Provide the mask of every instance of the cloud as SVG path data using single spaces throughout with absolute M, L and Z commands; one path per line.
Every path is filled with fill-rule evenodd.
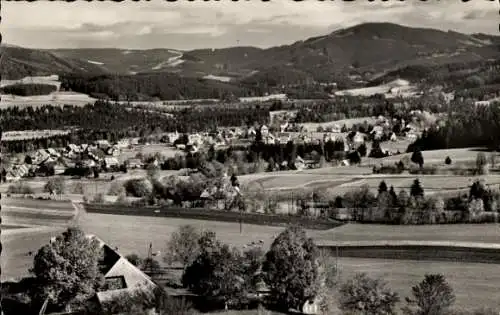
M 128 2 L 53 2 L 2 2 L 3 21 L 0 27 L 4 40 L 8 43 L 22 46 L 43 48 L 62 47 L 97 47 L 152 48 L 162 47 L 184 49 L 211 47 L 219 48 L 234 45 L 239 39 L 241 44 L 263 47 L 286 44 L 309 37 L 327 34 L 341 27 L 348 27 L 365 22 L 390 22 L 416 27 L 427 27 L 471 33 L 478 32 L 498 34 L 498 4 L 493 1 L 475 0 L 465 3 L 450 0 L 432 1 L 399 1 L 377 2 L 360 1 L 356 2 L 306 0 L 301 2 L 285 0 L 274 0 L 269 2 L 251 1 L 230 2 L 226 1 Z

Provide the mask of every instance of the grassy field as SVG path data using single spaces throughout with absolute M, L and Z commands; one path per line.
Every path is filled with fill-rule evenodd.
M 51 237 L 60 234 L 72 221 L 74 217 L 74 208 L 71 202 L 51 201 L 46 201 L 26 199 L 2 198 L 2 224 L 13 227 L 23 225 L 30 225 L 30 227 L 14 228 L 10 228 L 2 232 L 2 257 L 1 264 L 2 270 L 1 279 L 3 280 L 27 275 L 28 270 L 32 265 L 33 257 L 28 255 L 28 252 L 36 252 L 39 248 L 48 243 Z
M 161 251 L 160 261 L 165 250 L 166 242 L 173 231 L 183 224 L 191 224 L 201 229 L 215 230 L 219 239 L 241 249 L 251 242 L 264 240 L 263 248 L 267 249 L 272 241 L 283 228 L 251 225 L 244 225 L 241 235 L 238 223 L 231 223 L 151 217 L 120 216 L 85 213 L 79 217 L 78 223 L 86 232 L 97 235 L 112 246 L 116 246 L 122 254 L 136 253 L 146 257 L 150 242 L 154 251 Z M 463 263 L 392 260 L 353 258 L 340 257 L 338 261 L 340 269 L 340 281 L 344 280 L 358 272 L 366 272 L 372 276 L 380 276 L 387 280 L 390 286 L 404 296 L 410 293 L 411 286 L 421 280 L 425 273 L 434 272 L 444 273 L 456 290 L 458 306 L 476 308 L 481 306 L 500 307 L 500 295 L 496 289 L 500 284 L 500 265 Z M 438 240 L 497 243 L 500 235 L 500 226 L 494 224 L 482 225 L 402 226 L 359 225 L 353 224 L 326 231 L 307 231 L 319 244 L 323 241 L 388 240 Z M 36 233 L 24 233 L 10 236 L 2 234 L 2 239 L 4 251 L 2 257 L 2 280 L 26 275 L 32 263 L 33 257 L 26 254 L 30 251 L 34 252 L 49 241 L 50 237 L 63 232 L 64 226 L 56 226 L 51 229 L 40 231 Z M 55 211 L 63 207 L 61 203 L 49 202 L 49 206 L 44 207 Z M 22 204 L 23 201 L 6 200 L 12 205 Z M 42 217 L 38 224 L 45 224 Z M 473 295 L 474 299 L 468 299 Z
M 411 292 L 411 287 L 421 281 L 426 273 L 443 273 L 453 288 L 456 295 L 456 302 L 455 307 L 459 309 L 477 309 L 483 307 L 488 307 L 500 309 L 500 291 L 496 289 L 500 284 L 500 265 L 472 263 L 463 263 L 395 260 L 350 258 L 339 258 L 338 263 L 340 273 L 339 278 L 341 282 L 359 272 L 365 272 L 373 277 L 380 277 L 384 279 L 392 289 L 399 293 L 403 301 L 405 296 L 410 296 Z
M 128 180 L 138 178 L 145 178 L 147 175 L 147 171 L 143 169 L 134 169 L 129 171 L 125 174 L 123 173 L 101 173 L 99 179 L 88 178 L 76 179 L 72 179 L 69 177 L 65 177 L 65 192 L 68 194 L 74 194 L 77 185 L 81 184 L 83 188 L 83 195 L 93 196 L 99 193 L 108 194 L 109 190 L 114 186 L 121 186 Z M 33 189 L 34 193 L 39 194 L 44 192 L 44 187 L 48 180 L 48 178 L 40 178 L 27 179 L 23 180 L 23 183 L 27 184 Z M 160 170 L 158 172 L 160 177 L 167 177 L 173 175 L 178 174 L 178 171 Z M 0 186 L 0 193 L 6 193 L 9 187 L 13 183 L 2 183 Z M 111 176 L 116 178 L 111 182 Z
M 366 272 L 373 276 L 381 276 L 389 282 L 390 286 L 404 296 L 410 293 L 411 286 L 421 280 L 426 272 L 444 272 L 457 292 L 457 306 L 477 308 L 481 306 L 500 307 L 499 295 L 494 288 L 500 285 L 500 276 L 494 276 L 500 269 L 500 265 L 444 262 L 408 261 L 353 258 L 339 258 L 340 277 L 343 281 L 357 272 Z M 243 234 L 239 234 L 239 224 L 181 220 L 183 219 L 122 217 L 118 218 L 111 215 L 87 215 L 81 223 L 82 227 L 90 233 L 95 233 L 114 246 L 118 247 L 120 252 L 126 254 L 134 252 L 146 256 L 149 242 L 152 242 L 153 250 L 164 251 L 165 243 L 171 232 L 181 224 L 189 223 L 202 228 L 215 230 L 222 241 L 240 247 L 252 241 L 263 239 L 265 244 L 262 246 L 267 249 L 274 237 L 282 228 L 243 225 Z M 358 239 L 407 239 L 452 240 L 497 242 L 500 231 L 495 225 L 472 225 L 393 227 L 370 225 L 349 225 L 325 232 L 309 231 L 307 232 L 317 240 L 326 239 L 330 240 L 337 239 L 353 240 Z M 471 303 L 468 296 L 479 296 Z M 108 223 L 114 221 L 113 227 Z
M 368 185 L 374 193 L 377 191 L 378 186 L 383 179 L 389 187 L 393 185 L 397 192 L 402 189 L 408 190 L 411 186 L 414 180 L 418 178 L 425 191 L 430 194 L 439 193 L 449 194 L 450 193 L 456 194 L 460 191 L 468 190 L 474 180 L 479 179 L 491 187 L 498 187 L 500 184 L 500 175 L 494 174 L 478 176 L 429 175 L 422 175 L 402 174 L 398 175 L 386 174 L 371 174 L 371 168 L 355 167 L 338 167 L 334 168 L 328 168 L 311 170 L 276 173 L 264 173 L 239 176 L 240 183 L 249 190 L 285 191 L 316 190 L 327 189 L 330 194 L 341 195 L 363 185 Z
M 385 240 L 401 240 L 444 241 L 471 242 L 494 243 L 498 243 L 500 239 L 500 225 L 496 224 L 463 224 L 441 225 L 415 225 L 411 226 L 359 224 L 349 224 L 326 231 L 315 231 L 311 234 L 318 242 L 327 241 L 361 241 L 368 240 L 372 241 Z
M 20 109 L 28 107 L 33 107 L 35 108 L 44 106 L 50 104 L 53 106 L 61 106 L 67 105 L 80 106 L 84 106 L 88 104 L 93 104 L 97 99 L 90 97 L 86 94 L 71 92 L 55 92 L 48 95 L 26 96 L 27 97 L 17 96 L 13 97 L 12 95 L 1 95 L 0 108 L 15 107 L 19 107 Z
M 440 164 L 444 165 L 444 161 L 448 155 L 454 162 L 475 162 L 477 155 L 480 151 L 481 148 L 463 148 L 461 149 L 454 149 L 436 150 L 422 151 L 424 159 L 424 165 L 433 164 Z M 400 160 L 406 156 L 411 159 L 411 153 L 406 153 L 399 155 L 391 156 L 381 159 L 367 159 L 365 164 L 372 164 L 376 161 L 379 166 L 382 163 L 386 165 L 392 165 Z M 488 159 L 490 152 L 485 152 Z M 498 160 L 499 153 L 496 153 L 497 159 Z

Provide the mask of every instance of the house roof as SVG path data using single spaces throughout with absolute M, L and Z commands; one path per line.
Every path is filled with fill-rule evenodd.
M 106 164 L 111 165 L 115 165 L 119 164 L 119 162 L 117 158 L 111 157 L 105 157 L 104 160 Z
M 116 298 L 124 293 L 131 293 L 139 291 L 146 293 L 153 293 L 153 291 L 157 286 L 149 277 L 116 251 L 103 241 L 94 235 L 87 235 L 88 238 L 93 238 L 98 240 L 100 245 L 104 252 L 104 256 L 100 263 L 101 271 L 104 275 L 105 278 L 113 278 L 122 277 L 126 288 L 97 292 L 97 298 L 101 304 Z

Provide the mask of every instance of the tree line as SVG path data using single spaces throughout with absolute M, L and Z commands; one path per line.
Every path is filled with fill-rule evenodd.
M 57 90 L 56 86 L 47 84 L 40 84 L 30 83 L 26 84 L 15 84 L 6 86 L 0 89 L 0 92 L 4 94 L 10 94 L 20 96 L 45 95 L 47 95 Z
M 6 152 L 25 152 L 42 148 L 65 146 L 69 143 L 79 144 L 101 139 L 105 139 L 114 142 L 124 138 L 144 137 L 163 132 L 190 132 L 216 129 L 219 126 L 238 126 L 242 124 L 264 123 L 268 121 L 269 113 L 267 108 L 249 107 L 242 109 L 230 109 L 223 111 L 214 111 L 209 106 L 194 110 L 189 110 L 178 112 L 173 116 L 165 113 L 131 108 L 115 103 L 104 101 L 98 101 L 93 105 L 88 105 L 83 107 L 67 106 L 62 107 L 44 106 L 37 108 L 29 107 L 21 109 L 17 107 L 7 108 L 0 111 L 0 122 L 3 131 L 20 130 L 66 129 L 72 128 L 71 135 L 54 136 L 49 138 L 30 139 L 11 141 L 3 141 L 2 146 Z
M 450 111 L 446 120 L 444 126 L 434 126 L 423 132 L 421 137 L 408 146 L 407 152 L 412 152 L 416 150 L 433 150 L 453 148 L 480 147 L 485 147 L 497 150 L 500 143 L 500 107 L 495 104 L 488 106 L 475 106 L 470 103 L 463 103 L 453 107 L 453 112 Z
M 226 95 L 247 96 L 251 96 L 251 90 L 245 88 L 240 86 L 213 80 L 208 80 L 191 77 L 182 77 L 174 74 L 166 73 L 141 73 L 134 75 L 103 75 L 95 76 L 91 75 L 67 74 L 61 76 L 62 88 L 91 95 L 98 98 L 107 97 L 112 100 L 131 101 L 170 100 L 195 99 L 224 99 Z

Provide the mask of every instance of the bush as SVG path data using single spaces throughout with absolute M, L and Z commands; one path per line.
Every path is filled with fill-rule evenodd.
M 84 194 L 84 188 L 82 183 L 78 182 L 74 187 L 73 192 L 73 194 L 77 194 L 82 195 Z
M 8 190 L 7 192 L 11 194 L 33 194 L 34 192 L 32 188 L 32 187 L 25 183 L 21 182 L 17 182 L 16 184 L 9 185 Z
M 127 194 L 129 194 L 136 197 L 145 197 L 149 195 L 153 192 L 153 186 L 151 182 L 149 180 L 145 179 L 133 179 L 126 182 L 125 187 Z
M 120 183 L 114 182 L 109 189 L 108 194 L 109 195 L 114 196 L 118 196 L 122 194 L 125 194 L 126 192 L 124 185 Z
M 95 195 L 92 201 L 94 203 L 103 203 L 105 202 L 104 198 L 104 194 L 100 193 L 99 193 Z
M 340 309 L 349 314 L 365 314 L 378 315 L 395 314 L 395 308 L 400 299 L 397 293 L 387 288 L 386 283 L 379 279 L 373 279 L 362 273 L 361 273 L 356 275 L 351 279 L 341 286 L 339 298 Z
M 412 298 L 407 297 L 406 299 L 407 305 L 402 309 L 404 314 L 413 315 L 445 314 L 455 301 L 455 296 L 451 287 L 444 276 L 440 274 L 426 274 L 424 279 L 419 284 L 412 287 Z
M 63 178 L 62 177 L 58 177 L 56 178 L 52 178 L 48 181 L 44 187 L 44 191 L 49 193 L 52 194 L 64 194 L 65 192 L 65 182 Z
M 438 173 L 438 168 L 434 166 L 419 167 L 411 166 L 410 165 L 409 172 L 411 174 L 415 174 L 430 175 L 434 175 Z

